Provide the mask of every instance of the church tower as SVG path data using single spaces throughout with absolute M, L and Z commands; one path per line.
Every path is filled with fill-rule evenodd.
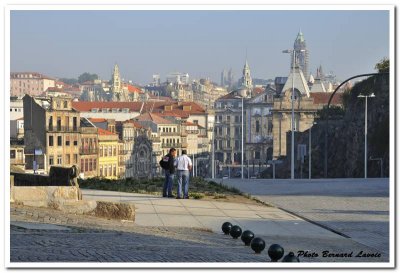
M 303 33 L 302 34 L 301 29 L 298 34 L 294 43 L 294 49 L 296 53 L 296 66 L 298 65 L 300 69 L 301 69 L 303 73 L 305 78 L 309 78 L 309 52 L 306 46 L 306 44 Z M 293 59 L 291 62 L 291 67 L 293 67 Z
M 115 64 L 112 76 L 112 90 L 113 96 L 112 100 L 115 101 L 121 101 L 122 99 L 122 86 L 121 79 L 119 71 L 119 68 L 117 64 Z
M 245 65 L 243 69 L 243 75 L 241 79 L 240 85 L 243 87 L 245 87 L 251 90 L 253 88 L 251 75 L 249 66 L 247 60 L 247 58 L 245 64 Z

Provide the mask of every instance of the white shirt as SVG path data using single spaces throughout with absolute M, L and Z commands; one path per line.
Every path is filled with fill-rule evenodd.
M 180 156 L 176 159 L 177 169 L 178 170 L 189 170 L 188 166 L 192 166 L 192 162 L 190 158 L 185 154 Z

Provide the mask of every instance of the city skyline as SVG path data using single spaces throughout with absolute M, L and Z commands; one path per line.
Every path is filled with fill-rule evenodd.
M 140 84 L 151 83 L 153 74 L 160 74 L 163 82 L 169 72 L 180 72 L 189 73 L 191 79 L 208 77 L 213 81 L 219 83 L 222 70 L 232 68 L 236 81 L 239 77 L 247 56 L 253 78 L 271 79 L 277 76 L 288 76 L 290 69 L 290 60 L 288 54 L 281 54 L 282 50 L 292 48 L 298 32 L 302 31 L 310 53 L 310 73 L 315 75 L 317 67 L 321 64 L 325 73 L 332 72 L 341 80 L 357 74 L 373 71 L 375 64 L 385 57 L 389 57 L 389 11 L 382 10 L 298 11 L 130 11 L 11 11 L 11 71 L 35 71 L 54 77 L 76 78 L 84 72 L 97 73 L 101 79 L 110 79 L 115 62 L 119 65 L 122 79 Z

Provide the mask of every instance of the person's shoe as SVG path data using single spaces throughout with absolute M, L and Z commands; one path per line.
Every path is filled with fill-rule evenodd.
M 169 196 L 165 195 L 162 195 L 163 198 L 164 196 L 164 198 Z
M 189 196 L 188 197 L 184 197 L 184 199 L 190 199 Z
M 178 196 L 178 197 L 175 198 L 177 199 L 182 199 L 182 198 Z
M 175 198 L 175 196 L 173 195 L 168 195 L 168 198 Z

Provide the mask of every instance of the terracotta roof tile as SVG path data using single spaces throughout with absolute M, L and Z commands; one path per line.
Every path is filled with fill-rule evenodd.
M 152 113 L 145 113 L 141 115 L 137 117 L 136 116 L 136 120 L 141 121 L 152 121 L 157 124 L 173 124 L 174 122 L 168 120 L 163 118 L 156 114 Z
M 101 135 L 118 135 L 107 130 L 105 130 L 101 128 L 98 127 L 98 134 Z
M 128 87 L 128 91 L 132 93 L 143 93 L 143 91 L 141 89 L 129 84 L 126 86 Z
M 318 92 L 310 92 L 310 97 L 314 99 L 314 104 L 327 104 L 332 93 Z M 331 102 L 332 105 L 339 105 L 343 104 L 342 99 L 342 94 L 340 93 L 336 93 Z

